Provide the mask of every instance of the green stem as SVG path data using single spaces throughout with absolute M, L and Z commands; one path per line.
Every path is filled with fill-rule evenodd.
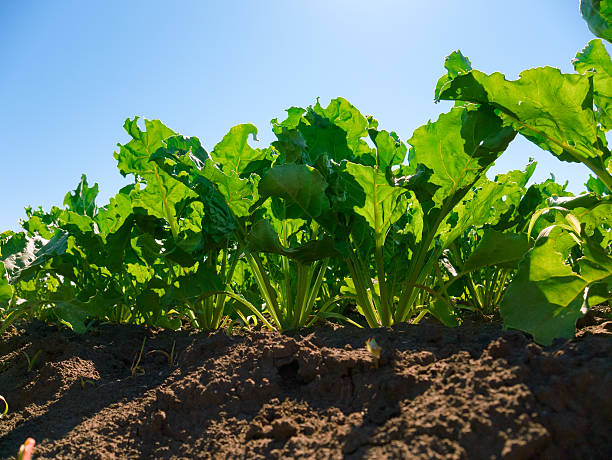
M 279 315 L 280 312 L 278 304 L 274 296 L 272 287 L 264 272 L 261 262 L 256 254 L 248 253 L 247 258 L 252 271 L 256 279 L 257 285 L 265 300 L 267 305 L 267 309 L 272 317 L 278 328 L 282 329 L 283 325 L 280 320 Z
M 310 291 L 310 294 L 308 298 L 303 318 L 300 318 L 300 324 L 306 321 L 306 319 L 313 309 L 315 301 L 319 294 L 324 279 L 325 273 L 328 267 L 329 259 L 327 258 L 322 261 L 319 264 L 317 275 L 315 282 Z M 314 266 L 313 271 L 314 273 Z
M 482 311 L 484 308 L 484 301 L 481 296 L 476 284 L 473 279 L 472 274 L 469 277 L 469 282 L 466 287 L 469 292 L 473 302 L 478 309 Z
M 378 316 L 375 308 L 368 294 L 360 271 L 355 268 L 355 258 L 354 253 L 351 253 L 350 257 L 346 260 L 347 266 L 351 275 L 357 296 L 357 302 L 361 307 L 367 322 L 370 327 L 380 327 L 381 323 L 377 316 Z
M 256 307 L 247 300 L 240 296 L 232 292 L 224 291 L 216 291 L 210 294 L 215 295 L 224 295 L 230 297 L 239 302 L 245 306 L 254 313 L 256 317 L 260 319 L 271 331 L 276 329 L 261 313 Z
M 505 288 L 508 276 L 509 276 L 509 271 L 508 269 L 504 269 L 502 270 L 503 274 L 499 283 L 499 287 L 496 294 L 495 301 L 495 305 L 499 305 L 503 296 L 505 292 Z
M 297 281 L 296 294 L 294 308 L 288 314 L 288 321 L 291 328 L 298 328 L 307 300 L 308 287 L 310 280 L 309 271 L 310 273 L 310 266 L 297 262 Z
M 428 313 L 428 310 L 424 309 L 422 310 L 421 310 L 417 316 L 412 322 L 414 325 L 418 324 L 423 317 Z
M 291 268 L 288 257 L 281 256 L 281 260 L 283 276 L 284 277 L 282 285 L 284 290 L 282 293 L 284 301 L 287 311 L 291 311 L 294 307 L 293 303 L 298 301 L 293 299 L 292 291 L 291 278 Z M 284 218 L 282 224 L 283 228 L 282 237 L 282 245 L 286 247 L 288 246 L 287 224 Z
M 572 156 L 576 161 L 581 162 L 591 169 L 606 186 L 608 190 L 612 190 L 612 176 L 602 167 L 596 163 L 596 159 L 584 156 L 578 149 L 558 140 L 553 138 L 539 129 L 530 126 L 522 122 L 522 121 L 508 113 L 504 112 L 509 118 L 513 118 L 516 122 L 524 128 L 544 138 L 561 148 Z
M 380 294 L 380 314 L 383 326 L 391 326 L 393 323 L 393 319 L 391 313 L 391 303 L 390 303 L 387 289 L 386 276 L 384 266 L 383 243 L 383 237 L 377 234 L 376 241 L 375 258 L 379 290 Z

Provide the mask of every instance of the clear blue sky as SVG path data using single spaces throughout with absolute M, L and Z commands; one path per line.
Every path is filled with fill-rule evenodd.
M 394 130 L 406 141 L 416 128 L 449 108 L 449 103 L 433 104 L 433 91 L 447 55 L 458 48 L 471 59 L 473 66 L 486 72 L 500 71 L 513 79 L 525 68 L 548 65 L 571 71 L 570 59 L 593 37 L 578 12 L 578 0 L 498 0 L 379 1 L 343 0 L 276 1 L 49 1 L 3 0 L 0 4 L 0 155 L 2 168 L 0 230 L 17 229 L 25 205 L 60 206 L 66 193 L 75 187 L 83 173 L 100 185 L 100 206 L 126 182 L 117 171 L 113 154 L 117 143 L 129 140 L 121 127 L 127 117 L 159 118 L 179 133 L 198 136 L 207 149 L 211 149 L 234 124 L 249 122 L 260 128 L 259 145 L 266 146 L 272 139 L 269 120 L 283 116 L 285 108 L 311 105 L 318 96 L 325 105 L 332 97 L 344 96 L 365 114 L 376 116 L 383 129 Z M 582 191 L 587 169 L 562 163 L 522 139 L 515 142 L 494 168 L 497 172 L 523 167 L 531 155 L 539 161 L 536 180 L 546 179 L 551 171 L 575 193 Z

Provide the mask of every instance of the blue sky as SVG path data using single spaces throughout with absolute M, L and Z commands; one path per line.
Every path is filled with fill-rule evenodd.
M 82 173 L 100 184 L 99 206 L 126 183 L 117 170 L 113 155 L 117 143 L 129 140 L 122 128 L 124 120 L 135 115 L 159 119 L 181 134 L 198 136 L 208 150 L 212 148 L 233 125 L 249 122 L 259 127 L 259 145 L 266 146 L 272 139 L 269 121 L 291 106 L 309 106 L 319 97 L 325 106 L 332 97 L 344 96 L 363 113 L 375 116 L 383 129 L 394 130 L 406 141 L 416 128 L 450 108 L 449 103 L 433 104 L 433 89 L 443 70 L 444 57 L 458 48 L 469 57 L 474 67 L 486 72 L 500 71 L 513 79 L 526 68 L 548 65 L 571 71 L 570 59 L 593 37 L 578 12 L 578 0 L 443 0 L 424 2 L 394 0 L 226 1 L 4 1 L 0 2 L 0 128 L 2 165 L 0 230 L 19 229 L 18 219 L 24 217 L 24 206 L 60 206 L 67 191 L 75 188 Z M 586 169 L 572 164 L 564 164 L 521 138 L 500 158 L 493 172 L 522 168 L 531 156 L 538 160 L 536 180 L 546 179 L 552 171 L 559 181 L 569 180 L 571 192 L 579 193 L 587 176 Z

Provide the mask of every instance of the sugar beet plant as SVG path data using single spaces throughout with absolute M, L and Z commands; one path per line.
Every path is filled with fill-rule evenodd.
M 509 172 L 490 181 L 483 175 L 516 134 L 491 109 L 470 104 L 455 109 L 414 132 L 410 149 L 393 133 L 378 129 L 376 120 L 364 117 L 344 99 L 334 99 L 326 109 L 318 104 L 307 109 L 291 108 L 285 121 L 272 120 L 277 140 L 267 149 L 253 149 L 247 141 L 257 133 L 254 125 L 236 125 L 209 154 L 196 137 L 181 137 L 158 121 L 145 121 L 143 131 L 136 119 L 126 121 L 125 128 L 133 139 L 115 153 L 120 172 L 135 179 L 102 208 L 96 207 L 97 186 L 90 187 L 85 179 L 64 199 L 65 209 L 28 211 L 23 232 L 2 234 L 2 256 L 8 277 L 3 279 L 5 327 L 20 316 L 28 314 L 65 323 L 82 333 L 94 319 L 177 328 L 187 321 L 195 328 L 215 329 L 228 317 L 248 322 L 250 317 L 272 329 L 295 329 L 311 323 L 320 317 L 350 320 L 336 309 L 339 302 L 352 299 L 370 327 L 418 319 L 429 312 L 448 325 L 459 325 L 454 296 L 448 290 L 448 275 L 440 270 L 439 261 L 468 229 L 497 225 L 518 203 L 533 169 Z
M 363 323 L 344 309 L 352 304 L 369 327 L 389 326 L 399 322 L 417 322 L 428 313 L 451 327 L 461 322 L 461 307 L 491 314 L 500 306 L 505 325 L 530 332 L 542 343 L 573 335 L 576 319 L 593 304 L 609 300 L 612 275 L 610 248 L 612 165 L 605 135 L 612 125 L 609 112 L 612 64 L 601 41 L 593 41 L 574 59 L 576 74 L 567 75 L 550 68 L 528 70 L 516 81 L 508 81 L 500 74 L 487 75 L 472 69 L 468 59 L 456 51 L 446 59 L 447 74 L 437 83 L 436 98 L 457 101 L 450 111 L 414 131 L 406 144 L 340 97 L 326 107 L 289 108 L 285 120 L 271 120 L 276 140 L 263 149 L 250 146 L 258 131 L 252 124 L 237 125 L 208 153 L 197 138 L 180 135 L 156 120 L 127 119 L 124 127 L 132 139 L 114 153 L 121 174 L 134 179 L 103 207 L 96 206 L 97 185 L 89 186 L 85 177 L 65 199 L 63 208 L 28 210 L 22 232 L 0 234 L 0 309 L 3 329 L 22 315 L 61 322 L 82 333 L 98 321 L 124 322 L 177 329 L 188 323 L 195 328 L 216 329 L 229 320 L 281 330 L 296 329 L 326 318 Z M 565 161 L 584 162 L 595 174 L 586 185 L 590 193 L 574 197 L 552 180 L 526 187 L 536 164 L 489 179 L 484 175 L 518 133 Z
M 612 258 L 610 254 L 612 203 L 609 192 L 612 188 L 612 158 L 605 135 L 612 127 L 609 104 L 612 99 L 612 62 L 601 40 L 593 40 L 573 60 L 576 74 L 566 74 L 548 67 L 525 70 L 517 81 L 508 81 L 499 73 L 488 75 L 472 69 L 469 61 L 458 52 L 447 58 L 448 74 L 439 81 L 436 91 L 436 98 L 470 102 L 489 107 L 503 120 L 504 126 L 511 127 L 525 137 L 563 161 L 583 163 L 596 175 L 587 182 L 590 193 L 581 197 L 551 199 L 548 207 L 535 214 L 530 229 L 546 214 L 548 223 L 536 236 L 535 244 L 520 262 L 518 274 L 505 295 L 501 312 L 507 326 L 529 331 L 542 343 L 550 343 L 553 338 L 573 336 L 576 319 L 587 311 L 590 306 L 608 300 L 612 286 Z
M 249 315 L 270 328 L 293 329 L 312 323 L 317 317 L 346 318 L 335 309 L 341 299 L 353 299 L 370 326 L 390 325 L 429 311 L 448 324 L 458 324 L 451 301 L 444 291 L 436 259 L 465 228 L 491 221 L 504 204 L 501 200 L 522 185 L 510 175 L 492 183 L 483 174 L 515 135 L 491 110 L 471 105 L 455 109 L 414 133 L 410 152 L 394 133 L 379 130 L 375 119 L 364 117 L 344 99 L 335 100 L 326 108 L 290 109 L 286 121 L 272 121 L 277 140 L 266 149 L 252 149 L 247 140 L 257 132 L 252 125 L 236 125 L 209 154 L 195 137 L 181 137 L 158 121 L 145 121 L 143 131 L 136 119 L 126 121 L 125 128 L 133 139 L 115 153 L 120 172 L 135 179 L 103 207 L 96 206 L 97 186 L 89 187 L 84 176 L 75 191 L 66 195 L 63 209 L 29 211 L 23 232 L 2 234 L 4 325 L 25 314 L 61 321 L 82 333 L 94 319 L 178 328 L 185 320 L 200 328 L 218 328 L 225 318 L 234 316 L 248 322 Z M 433 295 L 430 305 L 416 302 Z

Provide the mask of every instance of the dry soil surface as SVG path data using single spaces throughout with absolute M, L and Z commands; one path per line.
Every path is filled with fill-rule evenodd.
M 612 459 L 612 322 L 599 312 L 584 321 L 575 339 L 541 347 L 520 332 L 502 330 L 500 323 L 471 321 L 453 330 L 432 322 L 372 330 L 326 325 L 292 335 L 259 331 L 238 334 L 154 331 L 133 327 L 105 325 L 84 337 L 35 322 L 14 328 L 0 342 L 0 394 L 6 398 L 11 410 L 0 422 L 0 458 L 12 458 L 27 437 L 36 438 L 35 458 L 85 458 L 89 459 L 136 458 L 292 458 L 555 459 Z M 383 349 L 379 361 L 368 352 L 364 343 L 372 337 Z M 131 366 L 145 338 L 144 351 L 139 366 Z M 24 352 L 31 357 L 41 350 L 30 371 Z M 173 363 L 167 358 L 174 345 Z

